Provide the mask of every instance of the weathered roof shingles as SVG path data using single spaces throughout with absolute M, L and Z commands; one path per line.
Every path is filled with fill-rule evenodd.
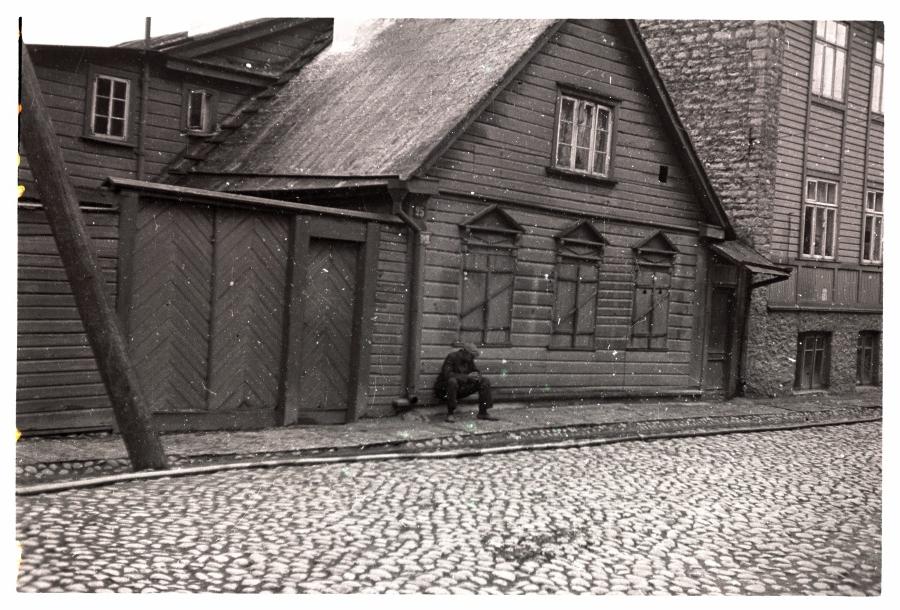
M 201 172 L 253 175 L 304 176 L 408 176 L 420 167 L 430 153 L 489 94 L 552 24 L 551 20 L 446 20 L 396 20 L 369 24 L 371 36 L 345 51 L 332 48 L 322 53 L 279 91 L 256 115 L 226 140 L 196 169 Z

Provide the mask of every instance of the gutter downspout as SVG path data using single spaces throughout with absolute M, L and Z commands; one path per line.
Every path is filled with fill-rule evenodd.
M 404 377 L 404 395 L 391 402 L 395 409 L 404 410 L 414 407 L 419 403 L 417 392 L 420 370 L 419 356 L 421 343 L 421 319 L 425 263 L 424 248 L 426 237 L 425 228 L 422 222 L 415 219 L 404 209 L 416 203 L 423 204 L 428 195 L 410 193 L 405 187 L 389 189 L 395 205 L 395 214 L 404 221 L 409 230 L 407 273 L 409 278 L 406 329 L 406 347 Z
M 151 27 L 151 17 L 145 17 L 145 36 L 142 57 L 141 95 L 140 108 L 140 114 L 137 138 L 138 138 L 136 156 L 136 176 L 139 181 L 145 179 L 145 136 L 147 117 L 147 106 L 149 94 L 150 82 L 150 74 L 148 52 L 150 47 Z

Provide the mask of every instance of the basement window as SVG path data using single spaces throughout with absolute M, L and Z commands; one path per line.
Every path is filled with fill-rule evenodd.
M 828 388 L 829 384 L 831 333 L 825 332 L 805 332 L 798 335 L 797 359 L 795 381 L 795 390 L 811 390 Z

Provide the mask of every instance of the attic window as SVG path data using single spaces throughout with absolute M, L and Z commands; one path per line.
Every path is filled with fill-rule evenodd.
M 206 134 L 214 131 L 216 121 L 215 102 L 215 93 L 209 89 L 187 86 L 184 91 L 184 128 L 189 132 L 199 134 Z
M 610 177 L 611 169 L 614 123 L 614 105 L 579 97 L 565 93 L 559 93 L 557 108 L 556 137 L 553 164 L 555 168 L 565 171 L 606 178 Z
M 129 92 L 130 84 L 129 80 L 103 75 L 97 75 L 93 82 L 93 93 L 91 119 L 91 135 L 120 140 L 124 140 L 127 136 L 128 120 Z

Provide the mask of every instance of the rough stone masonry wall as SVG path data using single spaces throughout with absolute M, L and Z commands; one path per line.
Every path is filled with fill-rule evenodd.
M 800 332 L 821 331 L 831 332 L 830 390 L 836 392 L 851 392 L 856 388 L 857 352 L 858 332 L 863 331 L 881 331 L 881 314 L 861 314 L 802 312 L 769 312 L 763 321 L 766 326 L 766 335 L 769 340 L 769 350 L 765 357 L 753 359 L 755 370 L 747 388 L 747 394 L 774 396 L 788 394 L 793 390 L 797 352 L 797 337 Z
M 765 255 L 770 255 L 770 229 L 772 225 L 778 138 L 778 98 L 783 50 L 783 25 L 776 22 L 690 20 L 686 21 L 643 21 L 640 27 L 682 120 L 739 236 Z M 784 321 L 777 316 L 770 321 L 767 306 L 767 291 L 763 288 L 752 292 L 744 346 L 742 378 L 748 393 L 758 392 L 767 394 L 789 392 L 793 382 L 793 362 L 796 346 L 796 331 L 788 333 Z
M 780 82 L 781 37 L 778 22 L 689 20 L 661 21 L 640 21 L 641 29 L 659 71 L 716 190 L 726 207 L 737 233 L 764 254 L 768 253 L 777 160 L 778 126 L 778 93 Z

